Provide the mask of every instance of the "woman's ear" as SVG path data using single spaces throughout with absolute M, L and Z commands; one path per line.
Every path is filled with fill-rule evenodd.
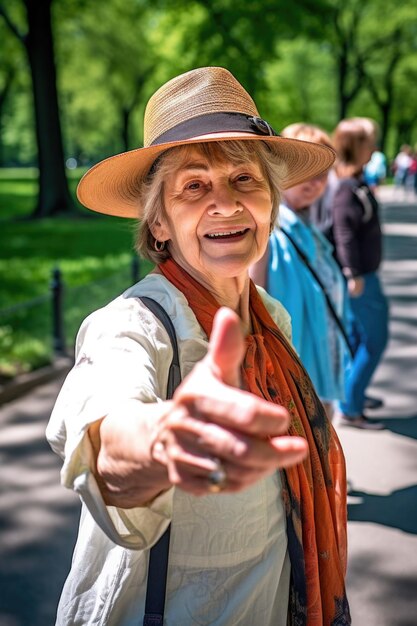
M 158 218 L 149 228 L 154 238 L 160 242 L 170 240 L 171 236 L 168 224 L 166 222 L 163 218 Z

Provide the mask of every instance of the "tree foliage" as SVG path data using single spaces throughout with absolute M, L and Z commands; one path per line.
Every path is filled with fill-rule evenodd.
M 400 142 L 417 142 L 417 92 L 412 88 L 417 76 L 417 6 L 413 0 L 336 0 L 300 0 L 291 3 L 284 0 L 110 0 L 98 4 L 90 0 L 61 0 L 52 4 L 53 29 L 58 73 L 59 102 L 63 132 L 65 158 L 74 157 L 80 163 L 89 164 L 111 154 L 141 145 L 143 110 L 148 97 L 162 83 L 180 72 L 204 65 L 221 65 L 230 69 L 254 97 L 261 112 L 277 130 L 290 123 L 303 120 L 322 125 L 330 132 L 342 116 L 364 115 L 375 118 L 380 123 L 383 146 L 392 157 Z M 31 104 L 30 67 L 16 36 L 27 29 L 25 5 L 41 6 L 53 0 L 16 0 L 10 6 L 8 23 L 0 19 L 0 163 L 33 162 L 37 152 L 33 127 L 35 118 Z

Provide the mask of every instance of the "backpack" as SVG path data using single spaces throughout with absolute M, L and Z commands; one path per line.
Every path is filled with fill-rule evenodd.
M 311 206 L 310 211 L 311 220 L 315 225 L 326 237 L 335 248 L 335 244 L 333 230 L 333 208 L 334 198 L 337 191 L 342 182 L 336 175 L 334 171 L 330 171 L 326 189 L 322 197 Z M 353 178 L 351 179 L 343 179 L 345 185 L 348 180 L 353 192 L 358 199 L 363 208 L 362 220 L 366 224 L 373 216 L 375 207 L 371 199 L 372 193 L 368 186 L 363 182 L 358 184 L 357 180 Z

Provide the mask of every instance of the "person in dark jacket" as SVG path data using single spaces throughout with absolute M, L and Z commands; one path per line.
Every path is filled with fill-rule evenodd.
M 379 422 L 369 420 L 364 414 L 365 393 L 380 360 L 388 340 L 388 306 L 377 274 L 382 258 L 382 236 L 380 223 L 378 202 L 363 178 L 363 168 L 375 148 L 375 125 L 367 118 L 343 119 L 334 130 L 333 141 L 337 154 L 335 171 L 339 181 L 332 201 L 333 223 L 333 233 L 336 256 L 347 282 L 351 310 L 350 329 L 350 337 L 355 353 L 346 378 L 345 401 L 339 404 L 341 422 L 363 429 L 380 429 L 384 426 Z

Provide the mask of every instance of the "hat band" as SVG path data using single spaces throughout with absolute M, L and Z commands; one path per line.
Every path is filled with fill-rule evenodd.
M 160 135 L 150 144 L 152 146 L 177 141 L 191 139 L 205 134 L 227 132 L 242 132 L 251 133 L 255 135 L 274 136 L 278 135 L 268 123 L 260 117 L 250 116 L 236 112 L 219 112 L 201 115 L 187 120 L 178 124 Z

